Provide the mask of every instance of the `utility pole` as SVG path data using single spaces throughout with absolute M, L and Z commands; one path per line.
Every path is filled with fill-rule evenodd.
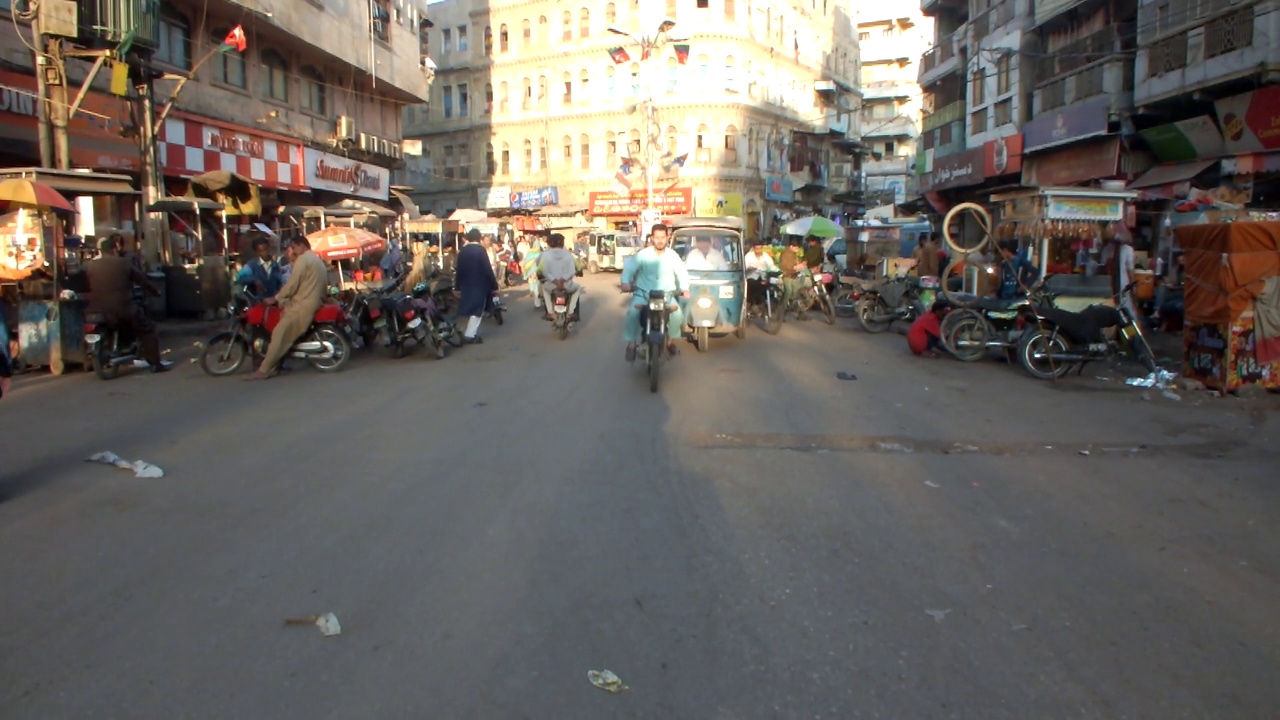
M 50 89 L 49 107 L 51 118 L 52 139 L 56 170 L 71 170 L 70 144 L 68 126 L 70 118 L 69 109 L 65 58 L 63 54 L 63 39 L 56 37 L 50 37 L 45 40 L 51 67 L 46 66 L 44 70 L 46 86 Z
M 147 212 L 147 208 L 159 200 L 162 183 L 159 176 L 160 165 L 158 161 L 159 145 L 156 141 L 156 128 L 154 106 L 154 84 L 150 72 L 144 68 L 143 75 L 134 87 L 139 97 L 140 113 L 139 143 L 141 154 L 142 215 L 144 224 L 144 244 L 142 251 L 145 257 L 157 257 L 161 263 L 170 263 L 168 244 L 164 242 L 163 214 Z
M 53 146 L 50 109 L 48 101 L 48 89 L 45 82 L 45 70 L 47 59 L 44 54 L 46 38 L 43 32 L 38 12 L 35 12 L 31 20 L 32 34 L 36 51 L 34 59 L 37 88 L 37 119 L 40 166 L 46 168 L 53 168 L 56 163 Z

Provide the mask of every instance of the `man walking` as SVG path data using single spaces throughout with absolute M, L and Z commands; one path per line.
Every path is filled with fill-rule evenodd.
M 460 294 L 458 318 L 467 317 L 467 323 L 464 333 L 464 342 L 480 345 L 483 341 L 479 334 L 482 317 L 493 293 L 497 292 L 498 287 L 489 256 L 481 242 L 482 236 L 478 229 L 473 228 L 466 233 L 466 244 L 459 250 L 456 262 L 456 286 Z
M 291 241 L 288 251 L 291 261 L 292 270 L 288 280 L 275 296 L 264 301 L 267 305 L 280 304 L 283 310 L 280 320 L 273 331 L 265 356 L 258 370 L 250 376 L 247 380 L 263 380 L 274 376 L 281 360 L 297 338 L 310 327 L 325 295 L 328 271 L 323 260 L 311 250 L 310 243 L 305 236 L 297 235 Z

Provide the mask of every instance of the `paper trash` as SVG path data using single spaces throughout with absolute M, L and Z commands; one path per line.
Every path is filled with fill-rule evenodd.
M 135 477 L 144 478 L 160 478 L 164 476 L 163 470 L 159 467 L 141 460 L 131 462 L 123 459 L 108 450 L 91 456 L 86 461 L 113 465 L 117 468 L 134 471 Z

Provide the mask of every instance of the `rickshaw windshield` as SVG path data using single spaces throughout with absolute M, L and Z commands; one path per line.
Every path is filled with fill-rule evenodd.
M 618 247 L 642 248 L 645 244 L 639 235 L 627 234 L 623 234 L 616 236 L 615 240 Z
M 673 247 L 686 264 L 686 268 L 691 271 L 741 271 L 740 235 L 732 231 L 710 228 L 690 228 L 677 230 L 673 237 Z

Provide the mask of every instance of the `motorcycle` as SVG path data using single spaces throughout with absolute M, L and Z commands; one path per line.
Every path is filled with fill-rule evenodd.
M 505 305 L 499 291 L 495 291 L 486 305 L 485 316 L 493 318 L 498 325 L 504 325 L 504 319 Z
M 140 342 L 133 335 L 130 329 L 114 321 L 103 313 L 91 312 L 85 315 L 83 326 L 86 351 L 92 369 L 101 380 L 110 380 L 116 376 L 120 367 L 133 364 L 142 359 Z
M 829 325 L 833 325 L 835 320 L 835 307 L 827 287 L 834 277 L 829 273 L 815 273 L 807 267 L 803 267 L 799 272 L 798 277 L 800 287 L 798 295 L 793 302 L 794 308 L 798 313 L 808 311 L 816 307 L 822 314 L 824 319 Z
M 833 303 L 835 314 L 841 317 L 851 317 L 856 315 L 858 301 L 867 289 L 878 286 L 881 282 L 877 280 L 870 280 L 855 276 L 840 276 L 838 283 L 838 288 L 833 298 Z
M 1093 305 L 1079 312 L 1071 312 L 1050 307 L 1035 307 L 1035 324 L 1022 334 L 1017 347 L 1018 360 L 1027 373 L 1036 379 L 1049 380 L 1063 377 L 1076 367 L 1081 375 L 1086 364 L 1091 361 L 1114 360 L 1121 354 L 1120 338 L 1128 339 L 1138 359 L 1152 374 L 1158 371 L 1154 354 L 1128 301 L 1135 284 L 1129 284 L 1117 297 L 1116 307 L 1104 305 Z M 1117 339 L 1106 339 L 1103 330 L 1118 326 Z
M 553 289 L 551 289 L 553 330 L 558 334 L 561 340 L 566 339 L 576 322 L 568 307 L 572 294 L 566 287 L 565 280 L 555 280 Z
M 666 361 L 667 351 L 667 327 L 669 313 L 676 307 L 668 293 L 660 290 L 652 290 L 644 294 L 648 300 L 636 306 L 640 309 L 640 325 L 642 329 L 642 341 L 637 344 L 637 360 L 646 364 L 651 394 L 658 391 L 661 366 Z
M 420 344 L 424 344 L 433 350 L 437 359 L 442 359 L 446 356 L 445 343 L 460 347 L 463 343 L 462 334 L 453 323 L 449 322 L 440 312 L 431 296 L 429 283 L 424 281 L 417 284 L 411 289 L 411 301 L 423 323 L 415 330 L 416 338 Z
M 781 273 L 775 271 L 766 273 L 762 280 L 758 274 L 748 276 L 748 292 L 751 293 L 751 282 L 760 283 L 764 286 L 759 289 L 758 302 L 751 308 L 752 313 L 763 319 L 764 323 L 763 328 L 767 334 L 775 335 L 780 331 L 783 321 L 784 312 Z
M 977 302 L 961 301 L 962 307 L 952 310 L 943 321 L 941 327 L 941 341 L 948 351 L 957 358 L 967 363 L 983 359 L 991 349 L 999 349 L 1011 354 L 1017 347 L 1019 339 L 1029 323 L 1035 322 L 1035 306 L 1052 306 L 1053 296 L 1037 287 L 1031 290 L 1025 295 L 1005 300 L 993 298 L 973 299 Z
M 859 300 L 856 309 L 856 314 L 864 330 L 870 333 L 881 333 L 887 331 L 895 320 L 912 322 L 926 311 L 919 297 L 919 290 L 912 278 L 895 278 L 887 281 L 873 288 L 868 288 Z
M 232 318 L 230 329 L 214 336 L 206 342 L 200 358 L 200 364 L 205 373 L 214 376 L 224 376 L 236 373 L 251 356 L 256 359 L 264 356 L 270 340 L 271 333 L 279 322 L 282 312 L 278 305 L 267 305 L 251 297 L 240 298 L 229 307 Z M 305 359 L 321 372 L 336 372 L 346 365 L 352 353 L 352 344 L 346 333 L 348 318 L 342 306 L 334 302 L 325 302 L 314 314 L 312 324 L 292 345 L 284 357 Z

